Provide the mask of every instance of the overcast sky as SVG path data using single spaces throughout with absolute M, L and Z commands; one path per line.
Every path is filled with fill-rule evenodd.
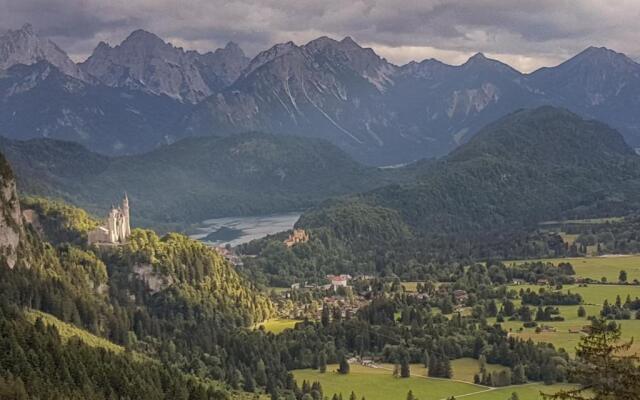
M 637 60 L 640 55 L 640 0 L 325 0 L 249 0 L 235 1 L 200 0 L 0 0 L 0 30 L 16 28 L 29 21 L 40 33 L 53 39 L 76 60 L 84 60 L 101 39 L 115 46 L 133 30 L 140 28 L 153 32 L 175 45 L 202 51 L 212 50 L 232 40 L 238 43 L 250 56 L 276 43 L 290 40 L 302 44 L 318 36 L 325 35 L 339 39 L 347 35 L 396 64 L 433 57 L 452 64 L 463 63 L 472 53 L 481 52 L 508 63 L 521 71 L 530 71 L 544 65 L 555 65 L 589 46 L 605 46 L 624 53 Z

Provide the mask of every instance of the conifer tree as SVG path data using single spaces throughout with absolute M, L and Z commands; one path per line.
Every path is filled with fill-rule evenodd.
M 409 363 L 408 354 L 404 353 L 403 354 L 401 358 L 400 369 L 400 377 L 403 378 L 409 378 L 410 376 L 410 367 Z
M 327 368 L 327 360 L 326 353 L 324 350 L 320 352 L 318 358 L 318 364 L 319 372 L 321 373 L 325 373 Z
M 633 400 L 640 399 L 640 358 L 635 355 L 625 355 L 631 347 L 631 342 L 621 342 L 621 327 L 614 322 L 607 322 L 603 317 L 592 321 L 590 334 L 582 337 L 576 351 L 577 363 L 572 367 L 570 374 L 580 385 L 578 389 L 563 390 L 551 395 L 544 394 L 544 399 L 557 400 L 585 400 L 589 399 L 604 400 Z
M 430 360 L 430 356 L 428 351 L 426 350 L 424 350 L 423 355 L 423 361 L 425 368 L 429 368 Z
M 350 371 L 350 367 L 344 355 L 342 355 L 340 359 L 338 372 L 341 374 L 348 374 Z

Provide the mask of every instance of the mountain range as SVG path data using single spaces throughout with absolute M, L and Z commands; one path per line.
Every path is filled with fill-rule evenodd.
M 605 48 L 589 48 L 560 65 L 524 74 L 505 64 L 478 53 L 462 65 L 452 66 L 433 59 L 396 66 L 348 37 L 338 41 L 324 36 L 300 46 L 292 42 L 278 44 L 249 59 L 235 42 L 205 54 L 176 47 L 149 32 L 137 30 L 116 47 L 101 42 L 86 61 L 76 64 L 54 43 L 42 37 L 29 25 L 0 37 L 0 134 L 16 139 L 43 137 L 76 141 L 93 151 L 108 155 L 137 154 L 186 137 L 207 135 L 226 136 L 252 131 L 323 138 L 337 145 L 358 160 L 373 165 L 389 165 L 409 162 L 427 157 L 442 156 L 468 140 L 486 124 L 518 109 L 549 105 L 560 106 L 586 117 L 600 120 L 619 130 L 631 146 L 640 148 L 640 65 L 625 55 Z

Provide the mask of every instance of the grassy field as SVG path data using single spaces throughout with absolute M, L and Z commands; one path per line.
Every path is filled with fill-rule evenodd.
M 417 286 L 418 282 L 410 281 L 406 281 L 408 282 L 402 282 L 402 286 L 403 286 L 406 292 L 417 292 Z
M 474 375 L 478 373 L 480 368 L 480 365 L 478 360 L 470 358 L 464 358 L 460 359 L 452 360 L 451 363 L 453 374 L 453 379 L 460 380 L 468 382 L 473 382 Z M 486 367 L 487 371 L 492 372 L 498 372 L 504 369 L 508 369 L 509 368 L 499 365 L 487 364 Z
M 315 370 L 302 370 L 294 371 L 294 375 L 299 385 L 305 380 L 312 382 L 319 381 L 323 388 L 325 396 L 331 397 L 334 393 L 342 393 L 343 398 L 347 398 L 353 390 L 359 399 L 364 396 L 367 400 L 404 400 L 410 389 L 419 400 L 443 400 L 451 396 L 474 400 L 507 400 L 513 391 L 518 394 L 520 400 L 538 400 L 540 391 L 553 393 L 566 386 L 558 385 L 547 386 L 536 383 L 497 389 L 473 384 L 465 380 L 473 379 L 473 375 L 478 369 L 478 360 L 463 359 L 451 361 L 454 372 L 454 380 L 426 378 L 424 366 L 412 365 L 412 378 L 404 379 L 394 378 L 390 369 L 378 369 L 365 367 L 358 365 L 351 365 L 351 372 L 347 375 L 341 375 L 335 372 L 337 365 L 328 366 L 327 373 L 321 374 Z M 504 368 L 499 366 L 488 366 L 490 370 Z M 382 366 L 386 368 L 391 366 Z
M 624 217 L 606 217 L 602 218 L 580 219 L 567 220 L 559 221 L 547 221 L 539 223 L 540 226 L 545 226 L 566 225 L 573 224 L 573 225 L 603 224 L 609 222 L 620 222 L 624 220 Z
M 296 323 L 302 322 L 301 320 L 285 319 L 272 319 L 261 323 L 257 324 L 256 328 L 264 327 L 265 330 L 276 334 L 280 333 L 286 329 L 294 327 Z
M 557 332 L 546 332 L 536 333 L 534 328 L 526 328 L 521 331 L 522 321 L 506 321 L 501 325 L 513 335 L 526 339 L 531 339 L 538 342 L 546 342 L 554 344 L 557 348 L 561 347 L 573 354 L 576 346 L 579 343 L 582 333 L 569 333 L 570 329 L 575 330 L 589 324 L 587 318 L 581 318 L 577 316 L 578 306 L 558 306 L 565 321 L 543 323 L 555 328 Z M 628 294 L 632 299 L 640 296 L 640 287 L 628 285 L 590 285 L 586 287 L 579 287 L 575 285 L 567 285 L 562 290 L 581 294 L 584 300 L 584 307 L 588 316 L 598 316 L 603 302 L 606 298 L 610 303 L 614 303 L 617 295 L 620 295 L 623 303 Z M 630 319 L 632 320 L 616 321 L 622 328 L 622 338 L 627 340 L 640 338 L 640 320 Z M 635 341 L 630 352 L 640 352 L 640 342 Z M 529 288 L 538 291 L 540 286 L 514 286 L 516 290 Z
M 572 264 L 578 277 L 589 278 L 599 280 L 604 277 L 610 282 L 617 282 L 620 270 L 625 270 L 628 275 L 628 281 L 635 279 L 640 280 L 640 255 L 622 255 L 618 256 L 581 257 L 577 258 L 563 258 L 536 260 L 534 261 L 542 261 L 557 264 L 561 262 L 568 262 Z M 518 260 L 516 261 L 507 261 L 506 264 L 520 264 L 531 260 Z
M 305 380 L 310 381 L 319 381 L 322 385 L 325 395 L 330 398 L 335 393 L 340 393 L 347 399 L 353 390 L 360 399 L 363 395 L 368 400 L 380 400 L 405 399 L 409 390 L 413 391 L 414 395 L 421 400 L 432 400 L 445 398 L 452 395 L 457 396 L 486 390 L 486 387 L 463 382 L 439 379 L 430 379 L 418 376 L 415 370 L 411 378 L 405 379 L 394 378 L 390 370 L 364 367 L 359 365 L 351 365 L 351 372 L 347 375 L 342 375 L 335 372 L 337 365 L 329 365 L 326 374 L 321 374 L 315 370 L 302 370 L 294 371 L 294 375 L 299 385 Z
M 518 393 L 518 400 L 537 400 L 542 399 L 541 392 L 547 394 L 553 394 L 560 390 L 572 388 L 568 385 L 551 385 L 549 386 L 539 383 L 531 384 L 517 386 L 512 386 L 501 388 L 496 388 L 492 390 L 463 397 L 467 400 L 508 400 L 513 393 Z

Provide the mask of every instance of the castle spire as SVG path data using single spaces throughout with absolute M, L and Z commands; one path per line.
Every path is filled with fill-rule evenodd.
M 130 220 L 129 200 L 126 191 L 125 191 L 122 205 L 123 221 L 123 239 L 125 239 L 131 235 Z

